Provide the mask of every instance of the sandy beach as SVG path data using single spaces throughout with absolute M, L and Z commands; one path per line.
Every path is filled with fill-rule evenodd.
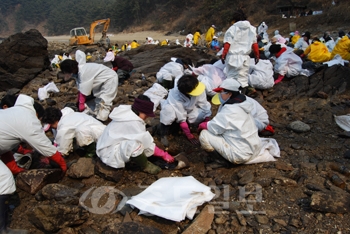
M 141 44 L 145 42 L 146 41 L 146 37 L 151 37 L 155 40 L 159 40 L 161 42 L 162 40 L 169 39 L 170 41 L 174 41 L 179 38 L 180 42 L 185 40 L 185 35 L 173 34 L 169 36 L 165 36 L 166 32 L 154 31 L 140 31 L 142 32 L 130 33 L 107 34 L 110 39 L 112 44 L 115 43 L 127 43 L 136 40 Z M 68 35 L 62 35 L 60 36 L 44 36 L 49 42 L 53 42 L 68 43 L 70 36 Z M 95 36 L 95 41 L 100 39 L 101 37 L 101 33 L 96 33 Z

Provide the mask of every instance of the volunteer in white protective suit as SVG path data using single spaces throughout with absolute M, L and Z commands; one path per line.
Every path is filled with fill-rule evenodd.
M 162 84 L 166 89 L 170 89 L 176 86 L 178 79 L 179 79 L 183 76 L 186 69 L 188 69 L 192 62 L 191 60 L 187 58 L 183 59 L 175 58 L 171 58 L 172 61 L 167 63 L 157 72 L 156 77 L 158 81 L 158 83 Z
M 275 140 L 273 139 L 261 139 L 258 135 L 258 129 L 251 114 L 253 107 L 252 103 L 246 100 L 246 96 L 242 95 L 239 91 L 240 84 L 235 79 L 226 79 L 219 88 L 215 89 L 216 92 L 219 92 L 218 96 L 221 103 L 219 110 L 216 116 L 210 121 L 201 123 L 198 128 L 198 131 L 201 131 L 199 139 L 203 149 L 207 151 L 211 159 L 228 166 L 228 162 L 236 164 L 245 164 L 270 161 L 274 161 L 273 156 L 279 156 L 279 149 Z M 264 150 L 268 148 L 271 152 Z
M 33 106 L 34 102 L 33 98 L 20 93 L 14 106 L 5 110 L 0 110 L 0 155 L 1 159 L 0 164 L 0 233 L 17 233 L 7 228 L 8 204 L 8 200 L 10 196 L 16 189 L 14 179 L 10 169 L 17 167 L 16 163 L 13 157 L 11 150 L 24 141 L 41 154 L 47 157 L 58 164 L 64 173 L 67 169 L 66 164 L 61 155 L 46 136 L 42 128 L 39 118 L 41 117 L 35 110 Z
M 266 58 L 270 58 L 271 56 L 270 52 L 269 51 L 270 46 L 274 44 L 278 44 L 282 46 L 280 47 L 285 47 L 286 49 L 287 45 L 279 43 L 277 38 L 275 37 L 273 37 L 269 43 L 268 41 L 268 44 L 263 47 L 264 55 L 265 53 Z
M 282 81 L 282 79 L 286 76 L 288 77 L 295 76 L 299 75 L 302 70 L 302 60 L 299 56 L 294 53 L 292 48 L 288 47 L 287 48 L 283 48 L 282 49 L 280 45 L 272 45 L 269 49 L 270 53 L 276 57 L 276 62 L 274 67 L 274 71 L 279 74 L 277 79 L 275 80 L 275 84 L 276 84 Z
M 135 100 L 132 106 L 128 105 L 121 105 L 115 108 L 110 115 L 112 122 L 110 122 L 97 142 L 97 148 L 96 152 L 101 161 L 107 165 L 114 168 L 124 168 L 126 163 L 132 160 L 145 172 L 152 174 L 157 174 L 161 169 L 147 160 L 147 157 L 154 156 L 159 157 L 168 162 L 173 162 L 174 158 L 169 154 L 156 146 L 152 136 L 146 129 L 144 120 L 149 117 L 154 117 L 153 108 L 153 104 L 147 96 L 143 95 L 139 95 Z
M 311 37 L 310 32 L 306 31 L 307 32 L 303 33 L 301 37 L 294 46 L 294 50 L 300 50 L 305 51 L 308 46 L 312 43 L 312 40 L 309 38 Z
M 188 124 L 198 124 L 204 121 L 208 121 L 211 114 L 211 106 L 207 99 L 205 91 L 205 85 L 197 80 L 197 78 L 191 75 L 184 75 L 179 79 L 177 87 L 170 90 L 167 99 L 161 103 L 160 120 L 161 125 L 160 130 L 160 134 L 162 138 L 162 143 L 167 145 L 167 141 L 166 137 L 169 133 L 170 126 L 176 121 L 180 126 L 189 141 L 193 144 L 199 144 L 198 140 L 191 132 Z
M 219 60 L 213 64 L 204 64 L 203 66 L 196 68 L 192 68 L 193 73 L 197 76 L 197 79 L 205 85 L 205 90 L 207 95 L 210 96 L 214 96 L 216 93 L 212 90 L 218 87 L 222 82 L 222 81 L 226 79 L 226 76 L 223 71 L 225 66 L 222 62 L 223 61 Z
M 268 28 L 268 27 L 265 22 L 262 22 L 258 27 L 257 32 L 258 30 L 258 35 L 262 36 L 262 38 L 268 41 L 269 40 L 267 32 Z
M 74 112 L 74 110 L 68 107 L 63 108 L 65 109 L 59 110 L 58 108 L 48 107 L 45 111 L 42 121 L 44 123 L 50 124 L 50 128 L 56 129 L 55 142 L 57 149 L 61 154 L 66 155 L 73 151 L 73 139 L 75 138 L 77 143 L 80 147 L 87 146 L 97 141 L 100 136 L 104 130 L 106 126 L 99 121 L 92 117 L 84 113 Z
M 273 87 L 274 83 L 274 79 L 273 75 L 274 75 L 272 63 L 268 60 L 260 59 L 258 63 L 256 65 L 254 59 L 252 58 L 250 63 L 249 70 L 248 81 L 249 85 L 253 87 L 253 88 L 262 89 L 269 89 Z
M 226 73 L 227 79 L 236 79 L 240 83 L 242 88 L 248 87 L 248 75 L 250 59 L 249 55 L 253 49 L 255 57 L 255 63 L 259 62 L 259 48 L 257 42 L 256 28 L 251 25 L 246 19 L 245 14 L 240 10 L 234 13 L 231 21 L 233 24 L 226 32 L 224 38 L 224 48 L 221 59 L 225 60 L 226 68 Z
M 63 73 L 66 74 L 66 78 L 74 77 L 78 86 L 79 93 L 78 97 L 79 107 L 79 111 L 84 111 L 86 107 L 86 96 L 88 96 L 92 93 L 95 98 L 95 104 L 94 115 L 96 115 L 96 118 L 102 121 L 107 120 L 109 114 L 113 103 L 112 103 L 117 94 L 118 82 L 118 76 L 115 71 L 111 69 L 104 65 L 95 63 L 86 63 L 86 56 L 84 52 L 77 50 L 75 57 L 76 61 L 68 59 L 62 62 L 60 66 Z

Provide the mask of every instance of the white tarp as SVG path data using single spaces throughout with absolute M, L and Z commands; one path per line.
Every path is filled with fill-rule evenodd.
M 339 127 L 346 131 L 350 131 L 350 114 L 346 114 L 348 115 L 334 116 L 336 122 Z
M 59 90 L 55 84 L 54 82 L 51 82 L 49 83 L 45 86 L 41 88 L 38 89 L 38 96 L 39 100 L 46 100 L 44 99 L 49 98 L 49 92 L 57 92 L 55 93 L 59 92 Z
M 192 219 L 198 207 L 205 202 L 209 201 L 216 195 L 210 191 L 210 187 L 206 186 L 198 181 L 192 176 L 187 177 L 172 177 L 162 178 L 156 181 L 141 193 L 131 198 L 127 203 L 134 207 L 136 207 L 140 210 L 139 214 L 154 215 L 173 221 L 179 222 L 186 218 Z

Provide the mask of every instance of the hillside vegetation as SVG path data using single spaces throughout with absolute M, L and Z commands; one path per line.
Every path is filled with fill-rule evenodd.
M 349 11 L 350 7 L 345 1 L 338 1 L 334 7 L 331 0 L 295 0 L 291 1 L 279 0 L 275 1 L 265 0 L 205 0 L 201 1 L 187 0 L 84 0 L 77 1 L 65 0 L 56 1 L 50 0 L 0 0 L 1 5 L 0 28 L 0 35 L 4 37 L 17 32 L 23 32 L 31 28 L 36 28 L 44 34 L 49 36 L 60 35 L 67 35 L 72 28 L 82 26 L 88 29 L 91 22 L 99 19 L 110 18 L 111 22 L 109 33 L 114 33 L 125 31 L 129 32 L 143 30 L 162 30 L 173 32 L 184 30 L 184 32 L 200 29 L 204 32 L 211 24 L 215 24 L 219 31 L 227 29 L 229 17 L 233 11 L 240 8 L 244 10 L 252 24 L 257 25 L 262 21 L 274 27 L 279 27 L 288 31 L 289 22 L 296 22 L 300 28 L 312 28 L 320 31 L 325 30 L 338 30 L 338 28 L 346 27 L 350 21 Z M 323 11 L 323 15 L 311 16 L 306 21 L 305 17 L 294 19 L 281 19 L 281 14 L 276 6 L 301 4 L 312 10 Z

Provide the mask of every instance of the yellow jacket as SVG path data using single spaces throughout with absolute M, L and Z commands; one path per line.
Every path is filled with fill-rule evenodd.
M 331 54 L 328 50 L 325 44 L 322 43 L 318 41 L 316 41 L 309 45 L 304 52 L 305 55 L 308 56 L 308 60 L 309 59 L 313 62 L 320 63 L 328 61 L 331 59 Z
M 332 52 L 331 56 L 332 60 L 333 58 L 336 54 L 338 54 L 345 60 L 350 60 L 350 40 L 348 36 L 343 36 L 339 41 L 334 48 Z
M 201 36 L 199 32 L 195 32 L 195 33 L 193 37 L 193 44 L 195 45 L 199 44 L 198 43 L 199 38 L 201 38 Z
M 213 38 L 215 33 L 215 29 L 212 27 L 210 27 L 207 32 L 206 35 L 206 42 L 208 42 L 208 43 L 212 41 Z
M 136 43 L 138 42 L 132 41 L 130 45 L 132 50 L 133 49 L 134 49 L 140 46 L 140 44 Z
M 163 40 L 160 45 L 163 46 L 169 45 L 167 44 L 169 43 L 165 40 Z
M 297 34 L 293 36 L 291 40 L 291 42 L 293 45 L 297 43 L 296 42 L 300 39 L 300 35 L 298 34 Z

